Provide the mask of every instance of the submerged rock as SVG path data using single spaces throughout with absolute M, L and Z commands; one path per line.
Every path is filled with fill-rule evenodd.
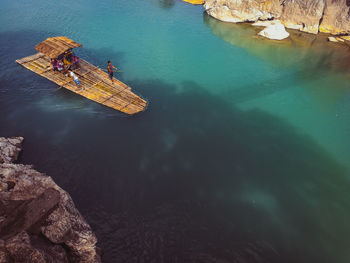
M 23 138 L 14 138 L 10 139 L 0 138 L 0 156 L 12 156 L 0 162 L 0 262 L 101 262 L 100 257 L 96 251 L 96 244 L 97 240 L 90 227 L 75 207 L 70 195 L 62 189 L 49 177 L 34 170 L 32 166 L 26 165 L 9 163 L 9 160 L 13 161 L 17 158 Z
M 263 30 L 258 33 L 259 35 L 270 39 L 277 40 L 281 40 L 287 38 L 289 35 L 290 34 L 286 31 L 284 26 L 282 25 L 284 24 L 278 23 L 277 22 L 269 25 Z

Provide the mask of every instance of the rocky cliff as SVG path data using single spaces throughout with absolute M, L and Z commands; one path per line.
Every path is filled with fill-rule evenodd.
M 335 34 L 349 34 L 350 30 L 350 1 L 346 0 L 325 0 L 325 7 L 319 29 L 320 32 Z
M 350 33 L 350 2 L 347 0 L 206 0 L 204 6 L 208 14 L 220 20 L 230 22 L 254 22 L 260 20 L 275 19 L 279 19 L 287 28 L 291 28 L 310 33 L 315 33 L 322 32 L 334 34 L 346 34 Z
M 97 240 L 90 227 L 75 207 L 70 195 L 62 189 L 49 177 L 34 170 L 32 166 L 12 163 L 17 159 L 23 138 L 17 137 L 8 139 L 0 137 L 0 263 L 7 262 L 29 262 L 33 263 L 56 262 L 101 262 L 100 257 L 96 251 L 96 244 Z

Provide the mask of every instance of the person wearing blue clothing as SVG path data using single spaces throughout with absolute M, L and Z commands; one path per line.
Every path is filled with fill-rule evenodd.
M 113 84 L 113 74 L 114 70 L 113 70 L 114 68 L 117 72 L 118 69 L 111 64 L 111 61 L 106 62 L 108 63 L 108 64 L 107 68 L 109 77 L 111 80 Z
M 79 78 L 74 73 L 73 71 L 70 71 L 69 75 L 71 76 L 69 77 L 72 77 L 76 86 L 79 88 L 80 84 Z

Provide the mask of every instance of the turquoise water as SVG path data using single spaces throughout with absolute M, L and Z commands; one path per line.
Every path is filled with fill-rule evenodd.
M 2 1 L 0 6 L 0 136 L 22 135 L 26 139 L 20 162 L 34 164 L 37 169 L 50 175 L 71 194 L 79 209 L 95 230 L 106 262 L 221 262 L 301 262 L 349 262 L 350 177 L 350 118 L 349 53 L 346 46 L 327 43 L 324 36 L 315 36 L 293 32 L 291 39 L 280 43 L 260 39 L 255 36 L 259 29 L 244 24 L 237 25 L 220 22 L 203 14 L 203 8 L 172 0 L 123 1 L 61 1 L 57 3 L 45 1 Z M 58 90 L 56 85 L 15 64 L 13 60 L 35 53 L 33 46 L 48 36 L 64 35 L 84 44 L 77 53 L 94 64 L 104 67 L 107 59 L 122 69 L 119 78 L 133 87 L 134 91 L 150 101 L 147 111 L 130 118 L 64 90 Z

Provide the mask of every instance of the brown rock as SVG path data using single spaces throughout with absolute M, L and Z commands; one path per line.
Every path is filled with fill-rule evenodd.
M 282 0 L 243 0 L 239 1 L 231 0 L 206 0 L 204 6 L 208 14 L 222 21 L 231 22 L 244 22 L 261 20 L 265 20 L 280 17 L 282 10 Z
M 37 197 L 29 201 L 23 201 L 7 202 L 7 204 L 2 207 L 7 210 L 6 212 L 7 218 L 0 223 L 0 236 L 4 238 L 12 236 L 15 234 L 30 228 L 36 224 L 40 223 L 44 220 L 47 215 L 58 203 L 60 199 L 60 195 L 58 191 L 50 188 L 44 191 L 44 193 Z M 15 206 L 15 209 L 12 207 Z
M 1 240 L 0 238 L 0 263 L 5 263 L 10 262 L 10 256 L 7 250 L 6 249 L 4 240 Z
M 283 12 L 281 17 L 281 21 L 287 28 L 298 29 L 298 30 L 310 33 L 317 34 L 319 27 L 319 23 L 322 17 L 325 4 L 323 0 L 287 0 L 282 4 L 284 5 Z
M 96 253 L 96 244 L 97 240 L 90 227 L 75 207 L 70 195 L 62 189 L 49 177 L 34 170 L 32 166 L 26 165 L 7 163 L 2 163 L 0 166 L 0 241 L 0 262 L 22 262 L 101 262 L 100 256 Z M 14 146 L 19 147 L 14 140 L 9 147 L 6 143 L 7 148 Z M 3 142 L 11 142 L 7 139 L 1 138 Z M 11 157 L 13 161 L 16 158 Z
M 320 32 L 328 33 L 333 34 L 343 34 L 350 33 L 350 5 L 347 0 L 325 0 L 325 8 L 324 13 L 319 29 Z
M 48 262 L 55 263 L 63 263 L 68 262 L 67 254 L 63 247 L 59 245 L 54 245 L 46 240 L 42 237 L 32 236 L 27 233 L 23 231 L 7 240 L 5 244 L 5 247 L 7 255 L 7 262 L 17 262 L 40 263 L 44 263 Z
M 350 33 L 350 5 L 347 0 L 261 0 L 206 0 L 204 6 L 208 14 L 222 21 L 231 22 L 246 22 L 251 21 L 255 22 L 261 20 L 280 19 L 285 27 L 295 29 L 306 32 L 316 34 L 320 32 L 330 33 L 335 35 Z
M 8 138 L 0 137 L 0 163 L 10 163 L 18 159 L 18 155 L 21 150 L 20 146 L 23 141 L 23 137 L 16 137 Z
M 14 262 L 22 262 L 45 263 L 45 259 L 41 252 L 31 246 L 29 233 L 24 232 L 22 232 L 12 237 L 6 241 L 6 250 L 7 250 L 10 257 Z

